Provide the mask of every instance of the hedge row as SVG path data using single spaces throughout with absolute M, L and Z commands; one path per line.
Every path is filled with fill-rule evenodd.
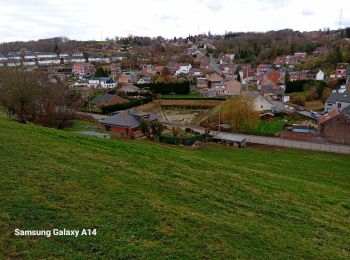
M 175 137 L 167 136 L 163 135 L 159 136 L 159 141 L 163 143 L 171 144 L 175 144 L 177 145 L 182 144 L 188 146 L 192 145 L 197 141 L 202 141 L 204 140 L 204 136 L 203 134 L 200 134 L 189 137 Z
M 189 94 L 190 92 L 190 85 L 189 81 L 184 81 L 186 82 L 181 82 L 161 83 L 155 83 L 141 84 L 137 84 L 138 87 L 143 88 L 147 88 L 153 92 L 153 93 L 162 94 L 164 95 L 173 93 L 178 94 Z
M 179 98 L 175 97 L 174 98 L 168 97 L 161 97 L 161 99 L 166 100 L 226 100 L 226 98 L 220 97 L 200 97 L 196 98 L 190 97 L 186 98 L 188 97 L 183 97 Z
M 129 103 L 111 105 L 102 107 L 101 109 L 103 114 L 107 114 L 116 111 L 123 110 L 138 106 L 144 104 L 151 102 L 153 99 L 152 95 L 143 99 L 139 99 L 128 102 Z

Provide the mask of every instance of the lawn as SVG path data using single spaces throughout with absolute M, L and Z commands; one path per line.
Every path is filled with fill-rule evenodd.
M 96 122 L 92 122 L 80 120 L 74 120 L 72 125 L 71 127 L 66 129 L 66 130 L 71 131 L 94 131 L 98 130 L 98 124 Z
M 108 140 L 85 136 L 70 132 L 20 124 L 0 117 L 0 259 L 128 259 L 132 258 L 151 259 L 320 259 L 350 259 L 350 157 L 345 155 L 276 148 L 260 148 L 234 149 L 218 145 L 208 145 L 198 150 L 148 142 Z M 72 229 L 97 228 L 97 236 L 61 237 L 16 237 L 13 231 L 17 229 Z
M 245 128 L 241 129 L 246 132 L 264 134 L 276 134 L 284 130 L 283 125 L 285 123 L 282 118 L 278 117 L 274 118 L 270 121 L 266 120 L 260 120 L 259 123 L 256 128 L 243 127 Z
M 312 101 L 306 101 L 305 103 L 305 107 L 307 110 L 318 111 L 323 111 L 324 109 L 324 103 L 319 100 L 316 100 Z

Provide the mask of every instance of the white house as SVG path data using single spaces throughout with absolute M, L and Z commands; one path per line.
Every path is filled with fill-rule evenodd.
M 322 70 L 318 70 L 320 71 L 316 74 L 316 80 L 324 80 L 324 72 Z
M 105 57 L 102 55 L 91 55 L 88 57 L 88 61 L 91 62 L 103 62 L 108 63 L 110 62 L 109 58 Z
M 112 88 L 117 87 L 117 83 L 112 80 L 114 79 L 107 77 L 102 77 L 100 78 L 91 78 L 88 83 L 90 88 L 91 87 L 98 88 L 98 87 L 105 88 Z
M 248 96 L 252 98 L 253 106 L 255 111 L 260 111 L 271 110 L 273 106 L 274 105 L 263 96 L 256 92 L 245 92 Z
M 0 55 L 0 62 L 3 61 L 7 61 L 7 57 L 5 57 L 1 52 Z
M 23 62 L 23 66 L 35 66 L 36 65 L 36 61 L 34 59 L 30 59 L 28 60 L 24 60 Z
M 60 64 L 61 61 L 57 56 L 55 57 L 42 59 L 38 60 L 38 64 L 41 65 L 56 65 Z
M 35 59 L 36 57 L 35 53 L 30 51 L 25 51 L 23 57 L 24 55 L 24 59 L 26 60 Z
M 68 58 L 69 56 L 69 54 L 67 53 L 60 53 L 59 56 L 59 58 Z
M 73 55 L 70 60 L 72 63 L 84 63 L 85 61 L 85 60 L 84 56 L 80 55 Z
M 184 74 L 188 74 L 190 71 L 192 67 L 191 64 L 187 63 L 183 64 L 180 64 L 179 68 L 176 72 L 176 75 Z
M 21 62 L 18 60 L 9 60 L 7 64 L 7 66 L 12 67 L 17 67 L 21 66 Z
M 58 57 L 56 53 L 52 52 L 37 52 L 36 55 L 38 59 L 45 59 L 52 58 L 56 58 Z
M 8 60 L 20 60 L 22 59 L 22 55 L 21 52 L 9 52 L 8 55 Z

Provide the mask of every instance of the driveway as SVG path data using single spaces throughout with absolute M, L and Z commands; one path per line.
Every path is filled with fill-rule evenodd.
M 227 136 L 228 139 L 236 137 L 242 137 L 246 139 L 246 142 L 251 143 L 268 145 L 285 147 L 309 150 L 313 150 L 317 151 L 339 153 L 346 154 L 350 154 L 350 145 L 327 144 L 321 143 L 302 141 L 287 140 L 285 139 L 274 137 L 257 136 L 253 135 L 239 134 L 230 133 L 214 131 L 210 131 L 210 133 L 214 138 L 219 132 L 221 136 Z M 197 126 L 186 126 L 199 133 L 205 133 L 205 128 Z

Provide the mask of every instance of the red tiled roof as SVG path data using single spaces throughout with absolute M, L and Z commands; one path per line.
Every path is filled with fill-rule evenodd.
M 320 124 L 322 124 L 339 116 L 341 114 L 336 110 L 332 110 L 332 111 L 324 115 L 320 116 L 319 121 Z

